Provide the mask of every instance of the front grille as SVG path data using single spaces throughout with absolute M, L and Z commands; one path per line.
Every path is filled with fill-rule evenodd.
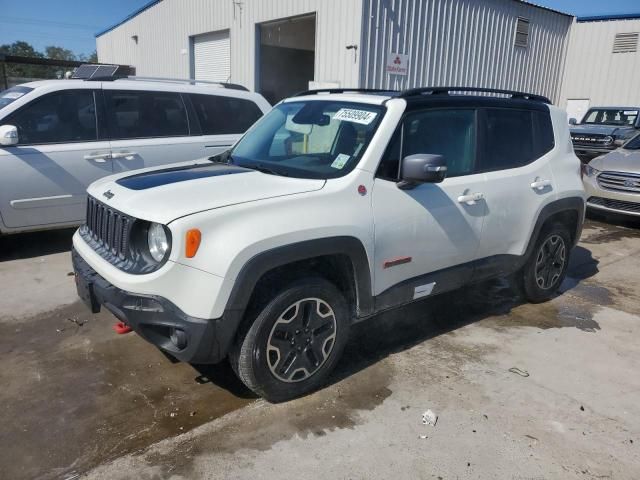
M 572 134 L 571 137 L 574 145 L 579 145 L 601 147 L 608 147 L 612 146 L 612 137 L 608 135 L 598 134 Z
M 106 205 L 94 198 L 89 196 L 87 200 L 87 206 L 86 223 L 84 226 L 84 235 L 89 237 L 97 244 L 93 248 L 100 247 L 110 254 L 115 256 L 122 260 L 128 256 L 129 242 L 131 229 L 134 219 Z
M 600 187 L 604 189 L 629 193 L 640 193 L 640 174 L 636 174 L 623 172 L 618 172 L 606 171 L 601 173 L 597 177 L 597 181 Z
M 597 206 L 601 206 L 609 209 L 633 213 L 640 214 L 640 203 L 629 202 L 627 201 L 616 200 L 598 197 L 590 197 L 587 202 L 588 204 Z

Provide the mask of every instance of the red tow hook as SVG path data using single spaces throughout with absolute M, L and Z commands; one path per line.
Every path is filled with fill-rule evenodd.
M 118 334 L 126 334 L 132 332 L 132 328 L 127 325 L 123 322 L 120 321 L 113 325 L 113 327 L 114 331 Z

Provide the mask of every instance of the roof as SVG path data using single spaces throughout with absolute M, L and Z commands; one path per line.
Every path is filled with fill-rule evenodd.
M 515 0 L 515 1 L 538 8 L 544 10 L 557 14 L 573 18 L 573 15 L 564 12 L 540 5 L 537 4 L 529 1 L 523 0 Z
M 130 20 L 157 4 L 163 0 L 152 0 L 147 3 L 130 14 L 126 17 L 120 21 L 96 33 L 95 36 L 96 38 L 114 29 Z M 512 0 L 519 3 L 527 5 L 544 10 L 572 18 L 573 16 L 569 14 L 530 2 L 525 0 Z
M 147 3 L 141 7 L 134 11 L 126 17 L 120 21 L 96 33 L 95 36 L 96 38 L 114 29 L 130 20 L 146 10 L 161 2 L 163 0 L 152 0 Z
M 640 13 L 628 13 L 626 14 L 614 14 L 593 16 L 589 16 L 577 17 L 577 22 L 581 23 L 586 22 L 608 21 L 617 20 L 623 20 L 640 19 Z
M 493 104 L 506 101 L 530 105 L 534 103 L 551 105 L 551 101 L 544 96 L 533 94 L 500 89 L 465 87 L 426 87 L 409 89 L 401 91 L 366 89 L 325 89 L 305 91 L 283 100 L 284 103 L 299 101 L 317 101 L 328 100 L 380 105 L 393 98 L 400 98 L 412 103 L 426 101 L 435 103 L 468 101 L 471 99 L 476 102 L 481 102 Z M 507 95 L 507 97 L 487 96 L 485 94 Z M 465 94 L 457 94 L 453 92 L 468 92 Z

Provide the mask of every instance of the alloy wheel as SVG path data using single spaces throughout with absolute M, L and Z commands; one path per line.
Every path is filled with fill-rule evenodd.
M 566 260 L 566 249 L 564 239 L 560 236 L 555 234 L 548 237 L 545 242 L 541 245 L 536 259 L 535 274 L 536 283 L 542 290 L 547 290 L 553 287 L 562 274 Z
M 337 325 L 334 311 L 328 303 L 319 298 L 304 298 L 287 307 L 274 324 L 270 333 L 267 343 L 267 363 L 272 374 L 278 379 L 284 382 L 299 382 L 312 376 L 321 368 L 331 353 L 335 342 Z

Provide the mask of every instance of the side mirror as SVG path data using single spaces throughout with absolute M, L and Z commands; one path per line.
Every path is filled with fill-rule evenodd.
M 576 125 L 578 124 L 577 119 L 572 117 L 572 118 L 569 119 L 569 124 L 572 125 Z
M 0 146 L 12 146 L 17 144 L 19 139 L 18 135 L 18 131 L 16 127 L 12 125 L 2 125 L 0 128 Z
M 443 155 L 429 154 L 415 154 L 405 157 L 402 161 L 399 188 L 406 189 L 410 189 L 420 183 L 439 183 L 443 181 L 446 175 L 447 170 L 446 161 Z

